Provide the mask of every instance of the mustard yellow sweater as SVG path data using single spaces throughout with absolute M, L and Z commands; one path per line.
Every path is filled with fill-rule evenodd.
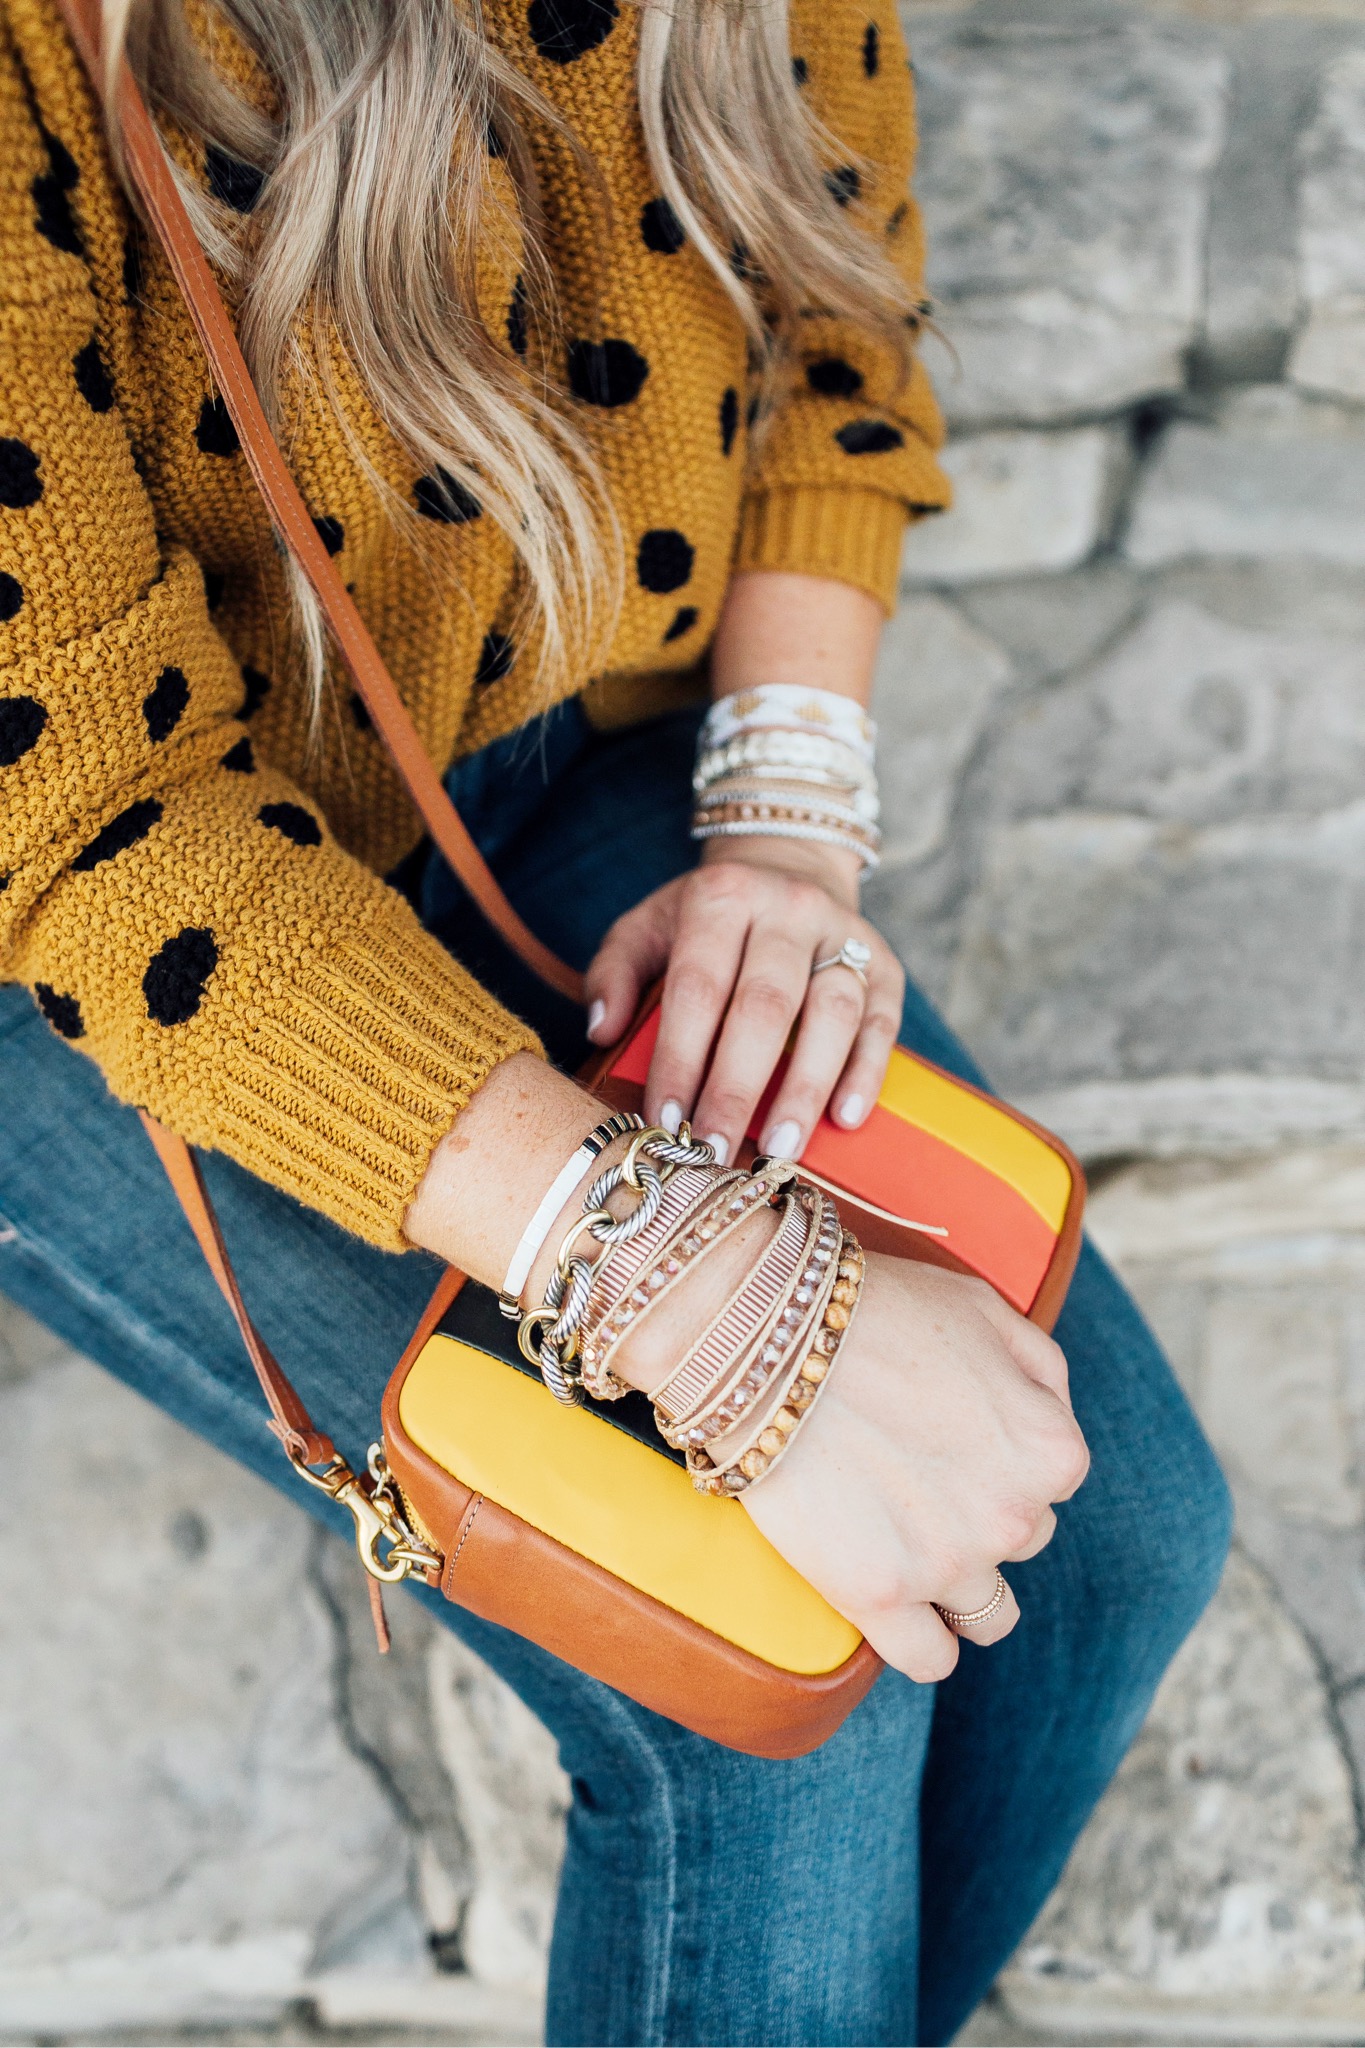
M 497 1061 L 537 1041 L 429 937 L 382 876 L 417 842 L 420 826 L 378 740 L 344 689 L 311 751 L 304 694 L 280 670 L 288 607 L 266 519 L 161 254 L 136 231 L 109 162 L 96 109 L 50 0 L 0 1 L 0 974 L 30 985 L 51 1027 L 97 1060 L 112 1090 L 383 1246 L 402 1247 L 401 1221 L 434 1144 Z M 609 695 L 699 663 L 735 567 L 794 570 L 851 582 L 891 603 L 905 517 L 946 503 L 937 411 L 922 372 L 899 391 L 874 346 L 828 319 L 810 322 L 805 372 L 755 459 L 746 448 L 747 348 L 737 315 L 656 200 L 632 90 L 638 10 L 613 0 L 490 0 L 493 32 L 582 137 L 603 172 L 611 201 L 608 255 L 561 160 L 538 166 L 568 357 L 564 370 L 618 509 L 632 579 L 603 681 L 570 676 L 562 689 Z M 444 764 L 515 727 L 537 708 L 509 632 L 512 551 L 474 504 L 453 508 L 401 453 L 357 390 L 350 412 L 378 470 L 430 518 L 432 548 L 449 590 L 392 540 L 381 508 L 334 423 L 300 416 L 288 442 L 296 476 L 435 759 Z M 907 191 L 914 137 L 906 56 L 891 0 L 793 0 L 793 58 L 820 115 L 863 166 L 860 204 L 918 280 L 921 236 Z M 517 349 L 515 249 L 484 261 L 490 328 Z M 222 158 L 197 167 L 226 203 L 249 210 L 257 179 Z

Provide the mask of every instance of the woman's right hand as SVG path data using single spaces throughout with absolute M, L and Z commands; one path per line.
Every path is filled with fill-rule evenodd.
M 934 1611 L 934 1603 L 971 1613 L 991 1601 L 996 1563 L 1035 1555 L 1053 1534 L 1051 1503 L 1069 1498 L 1084 1478 L 1089 1456 L 1068 1404 L 1066 1364 L 1058 1346 L 1006 1305 L 988 1285 L 929 1266 L 870 1254 L 863 1298 L 845 1345 L 816 1405 L 780 1463 L 740 1498 L 773 1546 L 863 1632 L 887 1662 L 921 1681 L 941 1679 L 957 1662 L 957 1640 Z M 564 1162 L 603 1113 L 603 1106 L 531 1054 L 517 1054 L 497 1066 L 436 1150 L 407 1218 L 408 1235 L 492 1287 L 499 1285 L 528 1217 Z M 646 1392 L 658 1384 L 751 1266 L 777 1219 L 767 1211 L 748 1220 L 668 1302 L 638 1324 L 620 1365 Z M 540 1300 L 560 1237 L 580 1208 L 581 1188 L 549 1234 L 526 1298 Z M 997 1641 L 1019 1618 L 1012 1595 L 974 1642 Z
M 997 1563 L 1032 1558 L 1056 1529 L 1051 1504 L 1069 1499 L 1086 1476 L 1089 1455 L 1069 1404 L 1065 1358 L 1054 1342 L 1007 1306 L 988 1284 L 926 1265 L 870 1255 L 863 1297 L 845 1346 L 814 1410 L 777 1467 L 740 1497 L 754 1521 L 779 1552 L 861 1631 L 886 1662 L 922 1683 L 943 1679 L 957 1664 L 958 1639 L 935 1611 L 935 1604 L 970 1614 L 993 1598 Z M 1020 1614 L 1012 1592 L 990 1623 L 967 1634 L 976 1643 L 996 1642 L 1013 1628 Z

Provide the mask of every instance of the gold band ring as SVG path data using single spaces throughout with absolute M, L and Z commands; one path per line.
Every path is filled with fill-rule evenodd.
M 872 947 L 856 937 L 847 938 L 837 953 L 815 962 L 811 970 L 811 978 L 821 972 L 834 967 L 844 967 L 854 974 L 866 989 L 868 985 L 867 969 L 873 960 Z
M 1010 1588 L 997 1567 L 995 1591 L 990 1603 L 972 1613 L 953 1610 L 934 1603 L 936 1610 L 946 1625 L 957 1634 L 983 1626 L 995 1617 L 1004 1605 Z

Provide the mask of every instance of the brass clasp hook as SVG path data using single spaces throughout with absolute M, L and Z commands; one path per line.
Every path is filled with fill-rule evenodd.
M 384 1584 L 398 1584 L 415 1572 L 426 1573 L 440 1565 L 439 1558 L 418 1541 L 403 1519 L 393 1495 L 392 1482 L 379 1444 L 370 1451 L 368 1485 L 339 1454 L 322 1472 L 315 1472 L 296 1458 L 291 1460 L 302 1479 L 348 1509 L 354 1520 L 355 1541 L 360 1561 L 370 1578 Z M 389 1545 L 386 1556 L 380 1546 Z

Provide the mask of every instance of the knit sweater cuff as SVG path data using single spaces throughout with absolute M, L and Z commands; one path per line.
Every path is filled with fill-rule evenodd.
M 890 615 L 895 609 L 902 542 L 908 515 L 905 504 L 894 496 L 874 491 L 801 486 L 773 488 L 752 494 L 744 501 L 735 570 L 766 570 L 805 574 L 851 584 L 873 596 Z
M 251 1032 L 229 1042 L 214 1099 L 215 1143 L 253 1171 L 382 1248 L 409 1251 L 401 1225 L 435 1146 L 497 1063 L 520 1050 L 542 1051 L 537 1036 L 502 1007 L 401 907 L 302 961 Z

